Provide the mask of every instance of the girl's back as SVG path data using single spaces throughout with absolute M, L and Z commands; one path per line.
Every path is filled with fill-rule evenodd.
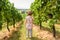
M 27 29 L 31 29 L 32 27 L 32 23 L 33 19 L 32 16 L 27 16 L 26 19 L 26 27 Z

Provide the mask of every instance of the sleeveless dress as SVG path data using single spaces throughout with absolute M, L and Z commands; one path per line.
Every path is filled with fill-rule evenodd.
M 33 18 L 31 16 L 27 16 L 26 19 L 26 28 L 28 29 L 32 29 L 32 24 Z

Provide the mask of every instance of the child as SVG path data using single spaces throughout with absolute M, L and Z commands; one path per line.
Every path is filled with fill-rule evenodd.
M 32 33 L 33 21 L 32 15 L 32 11 L 29 10 L 27 13 L 25 24 L 26 26 L 26 37 L 29 38 L 27 37 L 31 38 L 32 37 Z

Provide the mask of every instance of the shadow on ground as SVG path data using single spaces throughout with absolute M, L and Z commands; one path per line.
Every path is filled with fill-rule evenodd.
M 42 40 L 36 37 L 32 37 L 31 40 Z
M 21 33 L 17 31 L 13 33 L 13 35 L 7 40 L 20 40 L 19 37 L 20 39 L 20 35 Z
M 20 29 L 17 31 L 13 32 L 13 35 L 7 40 L 22 40 L 20 39 L 21 35 L 21 31 L 20 30 L 22 27 L 23 21 L 20 25 L 20 27 L 16 29 Z

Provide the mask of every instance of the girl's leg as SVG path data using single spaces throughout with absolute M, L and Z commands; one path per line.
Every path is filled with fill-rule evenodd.
M 29 32 L 27 28 L 26 30 L 26 38 L 30 37 L 29 36 Z
M 29 36 L 31 39 L 32 35 L 32 29 L 30 29 L 29 32 Z

